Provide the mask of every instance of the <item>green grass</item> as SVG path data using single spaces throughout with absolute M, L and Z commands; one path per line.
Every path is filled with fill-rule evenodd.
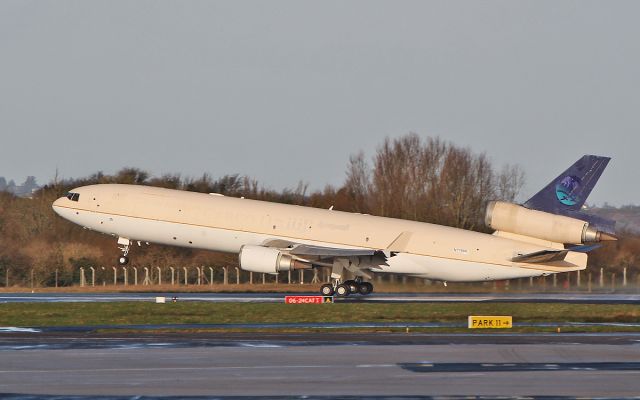
M 122 324 L 198 324 L 328 322 L 438 322 L 465 323 L 468 315 L 512 315 L 515 323 L 524 322 L 640 322 L 640 306 L 628 305 L 547 303 L 543 304 L 523 303 L 426 303 L 392 304 L 359 304 L 293 305 L 266 303 L 230 303 L 184 302 L 161 304 L 138 302 L 115 302 L 111 303 L 6 303 L 0 305 L 0 326 L 72 326 Z

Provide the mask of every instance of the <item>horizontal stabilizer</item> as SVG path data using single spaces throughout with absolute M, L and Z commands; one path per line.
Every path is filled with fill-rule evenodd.
M 511 261 L 515 262 L 532 263 L 546 263 L 564 260 L 568 252 L 587 253 L 602 246 L 598 244 L 594 245 L 588 245 L 576 246 L 562 250 L 544 250 L 527 254 L 517 256 L 512 258 Z
M 567 249 L 569 251 L 584 253 L 586 253 L 601 247 L 601 245 L 599 244 L 596 244 L 592 245 L 585 245 L 572 247 Z
M 569 250 L 544 250 L 536 252 L 517 256 L 512 258 L 511 261 L 515 262 L 528 263 L 545 263 L 564 260 Z

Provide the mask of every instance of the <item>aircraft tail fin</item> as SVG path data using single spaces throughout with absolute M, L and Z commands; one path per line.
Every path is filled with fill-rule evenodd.
M 525 203 L 524 206 L 536 210 L 550 212 L 556 214 L 561 214 L 565 211 L 580 211 L 585 202 L 611 158 L 591 155 L 585 155 Z
M 535 195 L 523 204 L 527 208 L 570 217 L 586 221 L 599 230 L 613 235 L 615 222 L 581 212 L 582 207 L 611 159 L 607 157 L 590 155 L 585 155 Z

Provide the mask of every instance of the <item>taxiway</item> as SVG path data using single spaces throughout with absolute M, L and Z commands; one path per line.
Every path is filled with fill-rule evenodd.
M 24 333 L 1 337 L 0 393 L 15 393 L 40 395 L 125 396 L 282 396 L 286 395 L 333 396 L 398 396 L 402 395 L 459 396 L 577 396 L 615 398 L 636 396 L 640 391 L 640 335 L 529 335 L 490 334 L 470 335 L 404 335 L 400 334 L 366 335 L 263 335 L 235 334 L 186 338 L 175 335 L 136 338 L 116 337 L 51 336 L 38 338 L 40 347 L 29 346 Z M 55 347 L 67 340 L 77 346 Z

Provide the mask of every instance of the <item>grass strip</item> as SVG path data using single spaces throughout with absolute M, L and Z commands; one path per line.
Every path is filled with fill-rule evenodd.
M 378 304 L 346 303 L 314 305 L 289 305 L 278 303 L 233 303 L 183 302 L 160 304 L 141 302 L 110 302 L 106 303 L 10 303 L 0 304 L 0 326 L 16 326 L 20 327 L 39 326 L 73 326 L 147 324 L 206 324 L 275 323 L 369 322 L 373 323 L 414 322 L 449 322 L 464 323 L 469 315 L 512 315 L 515 322 L 582 322 L 631 323 L 640 322 L 640 306 L 629 304 L 507 303 L 424 303 Z

